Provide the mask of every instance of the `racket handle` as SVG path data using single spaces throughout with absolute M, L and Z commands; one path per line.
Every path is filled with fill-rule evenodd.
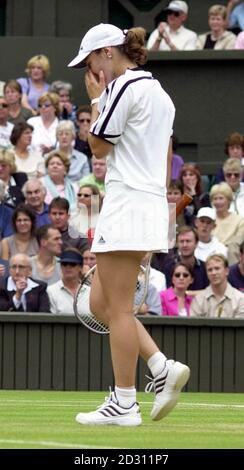
M 188 193 L 184 193 L 182 196 L 181 200 L 176 204 L 176 216 L 178 216 L 183 211 L 185 207 L 191 203 L 193 199 Z

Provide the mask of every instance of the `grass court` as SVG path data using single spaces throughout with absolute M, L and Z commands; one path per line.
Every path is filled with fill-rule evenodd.
M 143 422 L 142 426 L 135 428 L 111 426 L 82 426 L 75 422 L 74 417 L 80 411 L 91 411 L 103 402 L 106 392 L 67 392 L 45 391 L 13 391 L 1 390 L 0 395 L 0 449 L 7 449 L 239 449 L 244 449 L 244 394 L 188 393 L 182 393 L 180 401 L 175 409 L 164 419 L 158 422 L 154 422 L 149 418 L 154 394 L 138 393 L 138 398 L 142 412 Z

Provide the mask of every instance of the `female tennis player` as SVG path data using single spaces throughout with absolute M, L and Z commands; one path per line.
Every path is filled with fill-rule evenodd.
M 133 316 L 133 302 L 136 283 L 141 261 L 147 252 L 160 251 L 167 251 L 168 213 L 166 194 L 166 186 L 170 176 L 171 135 L 175 111 L 173 103 L 158 81 L 153 78 L 151 73 L 140 68 L 146 61 L 146 50 L 144 46 L 145 32 L 143 28 L 134 28 L 124 31 L 110 24 L 99 24 L 88 31 L 82 40 L 78 55 L 69 63 L 70 67 L 86 67 L 85 82 L 88 94 L 91 100 L 92 110 L 89 144 L 97 159 L 107 156 L 106 194 L 96 228 L 92 249 L 97 258 L 97 268 L 93 282 L 91 296 L 91 311 L 110 327 L 110 344 L 115 383 L 115 389 L 97 410 L 87 413 L 80 413 L 75 417 L 79 424 L 136 426 L 142 423 L 140 411 L 136 398 L 135 378 L 137 361 L 139 354 L 146 360 L 152 375 L 151 387 L 156 394 L 151 414 L 152 419 L 158 420 L 167 415 L 176 404 L 181 390 L 189 378 L 190 370 L 186 365 L 170 360 L 160 351 L 140 322 Z

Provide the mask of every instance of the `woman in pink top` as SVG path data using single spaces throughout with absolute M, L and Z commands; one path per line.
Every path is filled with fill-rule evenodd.
M 179 316 L 184 317 L 189 316 L 189 311 L 190 307 L 193 297 L 185 293 L 193 281 L 193 274 L 191 268 L 187 267 L 183 262 L 179 262 L 173 267 L 172 278 L 172 287 L 160 292 L 161 301 L 162 307 L 162 316 Z

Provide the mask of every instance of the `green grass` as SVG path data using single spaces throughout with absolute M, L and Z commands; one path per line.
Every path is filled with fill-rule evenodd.
M 153 394 L 137 393 L 143 417 L 143 425 L 136 428 L 109 426 L 94 427 L 81 426 L 74 421 L 75 414 L 80 411 L 91 411 L 102 402 L 106 393 L 102 392 L 1 391 L 0 392 L 0 449 L 69 449 L 107 449 L 111 448 L 122 449 L 171 449 L 178 448 L 203 449 L 244 448 L 244 394 L 224 394 L 182 393 L 180 402 L 170 415 L 160 422 L 153 422 L 150 418 L 150 413 Z

